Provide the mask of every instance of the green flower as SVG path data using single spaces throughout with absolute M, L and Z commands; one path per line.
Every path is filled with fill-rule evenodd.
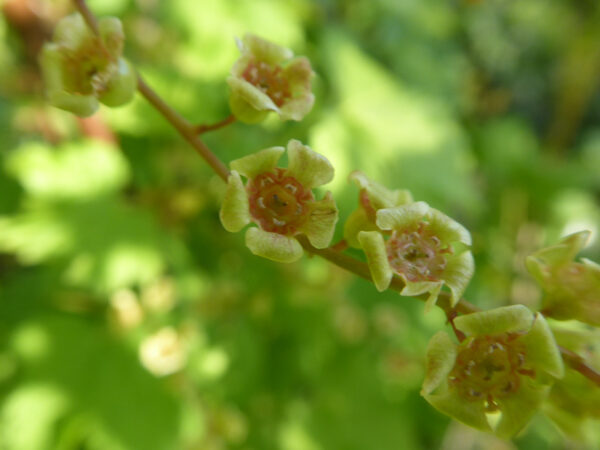
M 104 18 L 98 22 L 100 37 L 96 36 L 89 28 L 80 14 L 76 13 L 62 19 L 55 28 L 52 42 L 45 44 L 40 55 L 40 63 L 46 87 L 46 96 L 52 105 L 83 117 L 93 114 L 99 107 L 99 101 L 108 106 L 118 106 L 130 101 L 136 91 L 136 77 L 133 69 L 127 61 L 121 57 L 123 48 L 124 36 L 121 23 L 117 18 Z
M 313 74 L 309 60 L 304 57 L 293 58 L 292 51 L 262 39 L 252 34 L 246 34 L 242 41 L 237 41 L 242 56 L 235 62 L 227 82 L 230 87 L 230 108 L 238 120 L 248 123 L 256 123 L 262 121 L 270 111 L 277 112 L 282 120 L 300 120 L 311 110 L 314 103 L 314 96 L 311 91 L 311 79 Z
M 547 396 L 554 378 L 561 378 L 564 374 L 563 362 L 551 331 L 542 315 L 538 313 L 534 314 L 523 305 L 514 305 L 457 317 L 454 321 L 455 327 L 467 336 L 461 344 L 455 344 L 446 332 L 442 331 L 433 336 L 428 346 L 426 359 L 427 365 L 426 374 L 421 393 L 428 402 L 441 412 L 477 429 L 494 433 L 502 438 L 510 438 L 525 426 Z
M 344 225 L 344 238 L 350 247 L 359 248 L 358 235 L 359 231 L 375 231 L 379 230 L 376 224 L 376 213 L 379 209 L 390 208 L 410 203 L 414 200 L 408 190 L 390 190 L 384 186 L 367 178 L 361 171 L 354 171 L 349 175 L 349 179 L 354 182 L 360 188 L 359 199 L 359 207 L 351 213 Z
M 246 233 L 246 244 L 252 253 L 279 262 L 292 262 L 297 260 L 304 254 L 301 245 L 293 236 L 303 233 L 315 248 L 326 248 L 331 241 L 339 212 L 329 191 L 322 200 L 316 201 L 311 189 L 331 181 L 335 171 L 327 159 L 296 140 L 290 140 L 287 147 L 288 155 L 288 169 L 276 168 L 278 161 L 285 150 L 281 147 L 268 148 L 251 155 L 232 161 L 230 165 L 232 169 L 220 213 L 220 219 L 225 229 L 231 232 L 238 232 L 251 222 L 257 223 L 258 228 L 249 228 Z M 240 176 L 245 176 L 248 180 L 245 187 Z
M 572 261 L 576 255 L 586 244 L 590 235 L 590 231 L 582 231 L 565 237 L 559 244 L 542 249 L 526 258 L 526 264 L 529 271 L 540 284 L 544 290 L 543 309 L 546 316 L 561 320 L 575 319 L 596 326 L 600 326 L 600 265 L 584 258 L 579 262 Z
M 442 286 L 447 285 L 451 292 L 451 305 L 454 306 L 460 299 L 474 272 L 474 263 L 472 255 L 468 248 L 471 244 L 471 234 L 461 225 L 423 202 L 418 202 L 396 207 L 379 209 L 376 214 L 376 225 L 381 230 L 389 231 L 387 241 L 380 231 L 362 231 L 358 233 L 358 241 L 365 252 L 375 287 L 380 291 L 387 289 L 395 273 L 406 283 L 401 295 L 413 296 L 429 292 L 426 309 L 430 308 L 436 301 Z

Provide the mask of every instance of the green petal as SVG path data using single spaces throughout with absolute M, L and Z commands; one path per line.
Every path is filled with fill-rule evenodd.
M 552 332 L 549 327 L 544 317 L 540 314 L 536 312 L 534 324 L 531 329 L 526 335 L 521 337 L 521 341 L 527 346 L 527 358 L 528 362 L 532 363 L 536 369 L 540 369 L 557 378 L 562 378 L 564 375 L 564 364 Z
M 305 57 L 298 57 L 291 60 L 287 66 L 283 70 L 284 77 L 289 83 L 294 96 L 310 92 L 311 84 L 311 79 L 314 74 L 311 67 L 310 61 Z
M 231 168 L 250 180 L 260 174 L 273 170 L 276 166 L 281 156 L 285 150 L 283 147 L 270 147 L 244 157 L 231 161 L 230 166 Z
M 539 263 L 551 266 L 558 266 L 572 261 L 580 250 L 584 248 L 590 237 L 591 233 L 590 231 L 585 230 L 570 235 L 562 239 L 560 243 L 556 245 L 542 249 L 532 254 L 531 256 L 539 261 Z
M 102 40 L 104 45 L 112 56 L 117 58 L 121 56 L 125 37 L 121 21 L 115 17 L 106 17 L 98 20 L 98 26 Z
M 227 82 L 230 88 L 230 92 L 229 103 L 233 114 L 241 121 L 247 123 L 256 123 L 263 119 L 268 111 L 274 111 L 279 112 L 279 108 L 273 102 L 269 96 L 253 85 L 242 79 L 231 76 L 227 78 Z
M 288 152 L 288 172 L 302 184 L 305 188 L 310 189 L 327 183 L 333 179 L 334 174 L 334 170 L 330 162 L 323 156 L 315 152 L 307 146 L 303 145 L 300 141 L 293 139 L 289 141 L 287 148 Z
M 440 331 L 431 338 L 428 344 L 426 354 L 426 373 L 421 392 L 422 395 L 431 393 L 438 388 L 447 377 L 455 365 L 457 352 L 456 344 L 451 339 L 445 331 Z
M 76 49 L 84 45 L 86 41 L 93 38 L 93 35 L 91 31 L 88 27 L 83 18 L 79 13 L 74 13 L 61 19 L 56 26 L 53 33 L 53 42 L 64 48 Z
M 280 108 L 279 113 L 281 120 L 291 120 L 300 121 L 310 112 L 314 104 L 314 96 L 311 92 L 306 94 L 292 99 L 288 101 Z
M 373 281 L 378 291 L 383 291 L 388 288 L 392 278 L 393 273 L 388 261 L 384 240 L 381 234 L 375 231 L 361 231 L 358 235 L 358 240 L 366 255 L 368 264 Z
M 241 179 L 239 173 L 232 169 L 229 175 L 225 194 L 220 211 L 219 217 L 224 228 L 230 232 L 238 232 L 251 221 L 249 209 L 248 197 Z
M 440 240 L 445 243 L 460 242 L 466 245 L 471 245 L 472 241 L 471 236 L 468 230 L 448 216 L 435 209 L 430 208 L 427 217 L 431 229 Z
M 303 250 L 299 242 L 295 239 L 291 237 L 265 231 L 258 228 L 252 227 L 247 230 L 245 237 L 247 246 L 253 254 L 278 262 L 289 263 L 296 261 L 301 258 L 303 254 Z
M 539 408 L 542 401 L 547 397 L 549 390 L 548 386 L 535 385 L 532 380 L 526 380 L 522 377 L 523 382 L 521 384 L 518 391 L 512 395 L 498 400 L 502 415 L 497 425 L 494 430 L 494 433 L 501 438 L 508 439 L 516 434 L 527 425 L 531 418 Z
M 431 308 L 436 302 L 443 284 L 443 281 L 425 281 L 415 282 L 407 280 L 401 273 L 400 276 L 405 282 L 405 286 L 400 293 L 402 296 L 416 296 L 424 293 L 428 293 L 430 294 L 426 301 L 425 308 L 425 313 L 429 312 Z
M 105 90 L 99 95 L 99 101 L 106 105 L 113 107 L 120 106 L 130 101 L 133 97 L 136 91 L 137 85 L 137 78 L 133 69 L 129 63 L 125 59 L 121 58 L 118 61 L 118 69 L 111 79 L 108 83 Z
M 293 58 L 293 52 L 289 49 L 285 48 L 263 39 L 255 35 L 248 33 L 243 38 L 241 49 L 243 51 L 248 51 L 254 55 L 257 60 L 266 62 L 269 64 L 277 64 L 281 62 Z M 240 44 L 238 40 L 238 47 Z
M 365 211 L 362 207 L 359 207 L 350 214 L 344 225 L 344 238 L 348 244 L 350 246 L 354 248 L 360 248 L 360 244 L 358 240 L 358 233 L 361 231 L 374 231 L 378 230 L 377 226 L 369 220 Z
M 456 305 L 462 296 L 475 271 L 473 256 L 470 251 L 463 251 L 462 253 L 454 257 L 449 257 L 442 277 L 445 283 L 449 288 L 451 292 L 450 302 L 452 307 Z
M 379 227 L 384 230 L 401 229 L 407 228 L 416 225 L 425 218 L 430 208 L 425 202 L 417 202 L 392 208 L 381 209 L 377 211 L 377 217 L 376 222 Z
M 491 432 L 492 430 L 487 420 L 483 401 L 467 401 L 458 394 L 455 389 L 448 389 L 444 392 L 439 394 L 422 394 L 427 401 L 439 411 L 469 426 L 485 432 Z
M 526 307 L 522 305 L 512 305 L 489 310 L 460 316 L 454 319 L 454 323 L 457 328 L 468 335 L 489 335 L 522 331 L 526 331 L 530 329 L 533 324 L 534 316 L 532 312 Z
M 307 223 L 302 226 L 300 230 L 306 235 L 310 242 L 314 247 L 319 249 L 326 248 L 331 241 L 335 230 L 335 225 L 338 219 L 338 210 L 330 191 L 325 196 L 322 200 L 315 202 L 311 205 L 311 211 Z
M 376 182 L 371 180 L 359 171 L 354 171 L 349 175 L 349 179 L 356 183 L 361 189 L 365 189 L 372 205 L 375 210 L 386 208 L 390 208 L 414 202 L 412 196 L 408 190 L 391 190 L 384 186 Z

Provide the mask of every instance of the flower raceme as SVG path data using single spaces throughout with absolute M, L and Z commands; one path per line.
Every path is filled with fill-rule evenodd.
M 430 207 L 423 201 L 390 208 L 379 209 L 376 213 L 376 225 L 380 231 L 359 231 L 358 240 L 366 254 L 367 260 L 376 288 L 381 291 L 387 289 L 395 273 L 406 283 L 400 295 L 411 296 L 429 293 L 426 310 L 430 308 L 436 301 L 442 286 L 447 285 L 451 292 L 451 305 L 454 306 L 460 299 L 474 272 L 474 263 L 472 255 L 468 248 L 471 244 L 471 236 L 465 228 L 442 213 Z
M 255 123 L 262 121 L 270 111 L 276 112 L 282 120 L 300 120 L 311 110 L 314 103 L 314 96 L 311 91 L 311 80 L 313 73 L 309 60 L 303 56 L 294 58 L 291 50 L 279 46 L 251 34 L 246 34 L 242 40 L 237 40 L 238 46 L 242 54 L 232 68 L 231 75 L 227 80 L 230 90 L 230 107 L 235 117 L 242 122 Z
M 52 105 L 83 117 L 93 114 L 99 107 L 98 101 L 108 106 L 119 106 L 131 100 L 136 90 L 136 78 L 133 68 L 122 56 L 124 34 L 120 20 L 112 17 L 100 19 L 98 23 L 99 36 L 94 35 L 78 12 L 62 19 L 55 28 L 52 42 L 45 44 L 40 55 L 40 63 L 45 82 L 47 98 Z
M 274 146 L 231 162 L 231 171 L 220 213 L 220 219 L 225 229 L 231 232 L 239 231 L 252 221 L 259 226 L 250 228 L 246 232 L 246 244 L 252 253 L 279 262 L 292 262 L 297 260 L 304 254 L 301 245 L 293 236 L 304 234 L 315 248 L 326 248 L 330 243 L 338 217 L 338 210 L 329 191 L 322 200 L 316 200 L 311 190 L 332 180 L 335 171 L 329 161 L 297 140 L 290 140 L 287 147 L 289 165 L 287 169 L 275 167 L 286 149 Z M 242 181 L 241 175 L 248 179 L 245 187 Z
M 546 315 L 559 320 L 575 319 L 591 325 L 600 326 L 600 265 L 584 258 L 579 262 L 572 261 L 576 255 L 585 245 L 589 239 L 590 231 L 582 231 L 565 237 L 559 244 L 539 250 L 526 259 L 526 264 L 529 271 L 543 288 L 545 294 L 542 307 Z
M 445 331 L 439 331 L 430 341 L 427 351 L 427 370 L 421 393 L 428 402 L 441 412 L 477 429 L 494 433 L 502 438 L 510 438 L 525 426 L 547 396 L 554 378 L 562 378 L 564 371 L 563 361 L 550 328 L 541 314 L 534 314 L 523 305 L 514 305 L 457 317 L 454 321 L 455 327 L 467 336 L 460 344 L 455 344 Z

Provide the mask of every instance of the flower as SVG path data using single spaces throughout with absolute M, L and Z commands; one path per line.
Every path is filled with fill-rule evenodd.
M 579 262 L 573 262 L 574 257 L 586 244 L 590 236 L 590 231 L 582 231 L 565 237 L 559 244 L 542 249 L 527 257 L 526 264 L 529 271 L 542 287 L 545 293 L 543 300 L 543 309 L 546 316 L 561 320 L 575 319 L 596 326 L 600 326 L 600 265 L 584 258 Z
M 277 163 L 285 150 L 281 147 L 272 147 L 233 161 L 224 199 L 220 212 L 220 219 L 225 229 L 231 232 L 239 231 L 251 222 L 257 223 L 258 228 L 249 228 L 245 234 L 246 244 L 252 253 L 279 262 L 292 262 L 299 259 L 303 252 L 301 245 L 293 236 L 303 233 L 315 248 L 326 248 L 330 243 L 338 216 L 338 210 L 329 191 L 322 200 L 316 201 L 311 189 L 332 181 L 334 170 L 329 161 L 297 140 L 290 140 L 287 147 L 289 164 L 287 169 L 277 168 Z M 245 187 L 240 176 L 245 176 L 248 180 Z
M 55 28 L 52 42 L 45 44 L 40 55 L 40 63 L 46 87 L 46 94 L 49 101 L 53 106 L 66 110 L 83 117 L 93 114 L 99 107 L 98 101 L 109 106 L 119 106 L 131 100 L 136 90 L 136 77 L 133 69 L 127 61 L 121 57 L 122 53 L 124 38 L 121 22 L 114 17 L 100 19 L 98 25 L 100 36 L 96 36 L 89 28 L 79 13 L 75 13 L 62 19 Z
M 563 362 L 552 333 L 543 316 L 538 313 L 534 314 L 523 305 L 514 305 L 457 317 L 454 321 L 455 327 L 467 336 L 460 344 L 455 344 L 445 331 L 439 331 L 429 342 L 426 359 L 427 367 L 421 394 L 433 406 L 441 412 L 477 429 L 494 433 L 503 438 L 511 437 L 523 428 L 547 396 L 554 378 L 561 378 L 564 374 Z
M 376 224 L 379 229 L 392 231 L 386 241 L 380 231 L 359 231 L 358 241 L 365 252 L 375 287 L 380 291 L 387 289 L 395 273 L 406 283 L 400 295 L 412 296 L 426 293 L 430 293 L 426 305 L 426 311 L 435 303 L 442 286 L 446 284 L 451 292 L 450 305 L 454 306 L 460 299 L 474 272 L 474 263 L 472 255 L 468 248 L 471 244 L 471 235 L 464 227 L 440 212 L 430 207 L 424 202 L 418 202 L 391 208 L 379 209 L 376 213 Z
M 379 230 L 376 224 L 376 212 L 380 209 L 393 207 L 407 204 L 413 202 L 412 196 L 408 190 L 390 190 L 384 186 L 367 178 L 361 171 L 354 171 L 349 175 L 349 179 L 356 183 L 360 189 L 359 198 L 359 207 L 351 213 L 344 225 L 344 238 L 350 247 L 361 248 L 357 236 L 360 231 L 375 231 Z
M 262 121 L 270 111 L 277 112 L 282 120 L 292 120 L 299 121 L 311 110 L 314 102 L 314 96 L 311 91 L 311 79 L 313 74 L 309 60 L 304 57 L 293 58 L 292 51 L 262 39 L 252 34 L 246 34 L 242 40 L 236 40 L 242 54 L 235 63 L 227 80 L 230 90 L 230 108 L 238 120 L 248 123 L 256 123 Z

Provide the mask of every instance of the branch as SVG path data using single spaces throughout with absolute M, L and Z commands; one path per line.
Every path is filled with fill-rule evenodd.
M 220 121 L 213 124 L 207 124 L 209 125 L 204 124 L 198 125 L 194 128 L 197 134 L 201 134 L 210 131 L 216 130 L 224 127 L 236 121 L 236 117 L 232 114 Z

